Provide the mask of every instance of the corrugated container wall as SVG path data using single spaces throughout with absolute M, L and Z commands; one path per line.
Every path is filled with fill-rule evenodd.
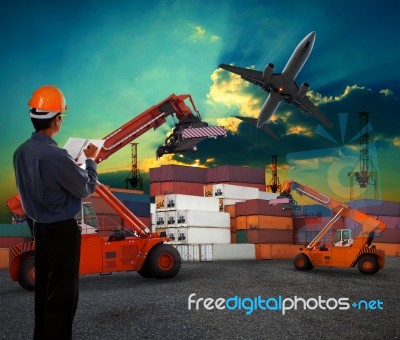
M 207 174 L 207 183 L 234 182 L 244 182 L 244 180 L 249 183 L 254 183 L 265 184 L 265 170 L 260 168 L 227 165 L 223 165 L 216 168 L 212 168 L 208 169 Z
M 156 207 L 156 211 L 179 210 L 186 210 L 209 211 L 219 211 L 219 200 L 215 198 L 210 198 L 197 196 L 176 194 L 169 194 L 171 195 L 159 196 L 155 196 Z
M 400 216 L 400 202 L 386 201 L 367 199 L 360 200 L 356 200 L 347 204 L 351 207 L 361 211 L 369 215 L 388 216 Z
M 267 230 L 255 229 L 253 230 L 246 230 L 248 243 L 265 244 L 271 244 L 282 243 L 293 244 L 293 230 L 277 230 L 269 229 Z
M 195 167 L 174 165 L 163 165 L 159 168 L 150 168 L 150 182 L 166 182 L 168 181 L 189 182 L 206 183 L 207 173 L 207 169 Z
M 179 243 L 190 244 L 222 243 L 230 243 L 231 239 L 229 226 L 228 228 L 194 227 L 190 227 L 184 228 L 178 227 L 180 228 L 167 228 L 166 231 L 167 236 L 171 239 L 170 243 L 175 244 Z
M 167 227 L 215 227 L 230 228 L 230 217 L 229 213 L 223 212 L 204 211 L 188 210 L 178 210 L 176 211 L 167 211 L 166 213 Z
M 173 181 L 175 182 L 169 181 L 164 182 L 154 182 L 150 183 L 150 195 L 155 196 L 171 194 L 182 194 L 199 196 L 203 196 L 203 191 L 204 183 L 191 182 Z
M 280 204 L 270 205 L 268 200 L 256 199 L 251 199 L 240 203 L 236 203 L 236 207 L 235 210 L 236 216 L 249 215 L 260 215 L 275 216 L 292 217 L 292 210 L 288 209 L 283 210 L 284 207 L 289 207 L 288 205 Z

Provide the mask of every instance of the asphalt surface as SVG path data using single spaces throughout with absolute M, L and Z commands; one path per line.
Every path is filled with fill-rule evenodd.
M 249 261 L 230 261 L 191 263 L 183 263 L 180 273 L 174 278 L 168 280 L 144 279 L 135 272 L 114 274 L 106 276 L 82 276 L 80 282 L 80 300 L 74 324 L 74 339 L 290 339 L 400 339 L 400 297 L 400 258 L 387 258 L 385 268 L 374 275 L 363 275 L 355 268 L 349 269 L 315 268 L 311 271 L 301 272 L 294 269 L 291 260 Z M 0 270 L 0 339 L 31 339 L 33 328 L 33 311 L 34 293 L 23 290 L 18 283 L 10 281 L 7 270 Z M 236 302 L 228 299 L 237 296 L 241 298 L 261 298 L 258 302 L 265 310 L 259 308 L 250 314 L 250 300 L 243 301 L 244 308 L 233 310 Z M 279 295 L 287 308 L 297 298 L 298 310 L 279 310 Z M 200 300 L 196 311 L 197 298 L 213 298 L 206 301 L 209 310 L 204 307 L 204 300 Z M 224 298 L 230 309 L 216 309 L 216 305 L 222 308 L 224 301 L 217 298 Z M 188 297 L 194 293 L 193 303 L 188 311 Z M 299 298 L 304 299 L 308 309 L 303 309 L 304 304 Z M 367 311 L 364 303 L 362 299 L 369 303 Z M 355 302 L 359 304 L 355 307 L 350 306 Z M 339 310 L 339 306 L 347 309 Z

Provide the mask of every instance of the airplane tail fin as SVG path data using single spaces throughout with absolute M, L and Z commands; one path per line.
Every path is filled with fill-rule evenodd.
M 279 140 L 279 137 L 274 133 L 272 129 L 271 129 L 265 124 L 264 124 L 259 128 L 261 129 L 266 133 L 272 137 L 277 140 Z M 255 118 L 238 116 L 234 116 L 237 118 L 243 121 L 253 125 L 257 127 L 257 119 Z

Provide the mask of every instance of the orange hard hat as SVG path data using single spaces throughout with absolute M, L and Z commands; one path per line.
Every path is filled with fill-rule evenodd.
M 41 111 L 56 112 L 61 112 L 67 109 L 66 103 L 64 95 L 61 90 L 56 87 L 52 85 L 47 85 L 40 87 L 34 91 L 31 98 L 28 103 L 30 107 Z

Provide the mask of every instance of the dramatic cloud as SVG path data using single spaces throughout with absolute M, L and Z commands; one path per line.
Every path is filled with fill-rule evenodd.
M 237 75 L 226 71 L 222 69 L 216 69 L 211 76 L 212 84 L 207 95 L 207 104 L 214 105 L 223 105 L 229 109 L 234 109 L 241 115 L 249 117 L 257 117 L 260 108 L 262 104 L 262 102 L 260 98 L 254 95 L 254 90 L 252 84 L 244 81 Z
M 364 87 L 361 87 L 357 85 L 353 85 L 351 86 L 347 86 L 342 94 L 338 96 L 324 96 L 319 93 L 312 91 L 308 91 L 307 95 L 316 106 L 320 105 L 321 104 L 325 104 L 335 102 L 339 102 L 341 101 L 351 93 L 351 92 L 359 90 L 364 91 L 364 90 L 368 91 L 372 91 L 371 90 Z
M 217 35 L 209 33 L 204 27 L 197 25 L 192 25 L 191 28 L 191 34 L 188 38 L 189 41 L 194 42 L 202 41 L 215 42 L 220 41 L 221 38 Z

